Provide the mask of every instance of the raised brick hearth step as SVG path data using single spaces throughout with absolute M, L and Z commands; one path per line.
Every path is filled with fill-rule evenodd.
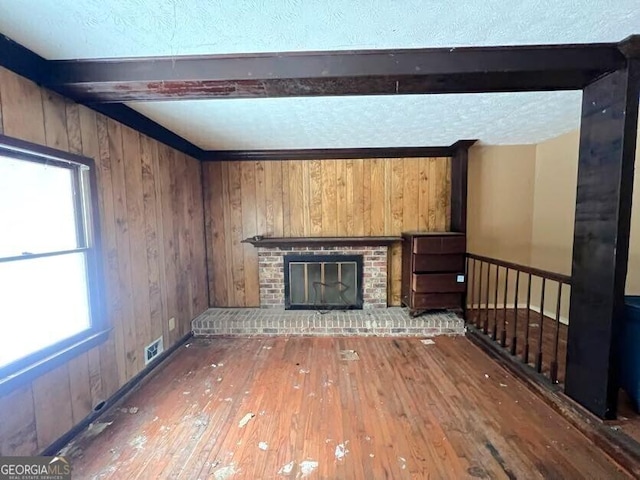
M 410 317 L 406 309 L 397 307 L 381 309 L 338 311 L 322 313 L 313 311 L 249 308 L 211 308 L 192 321 L 192 329 L 195 336 L 232 335 L 307 335 L 330 336 L 411 336 L 430 337 L 438 335 L 457 335 L 464 334 L 464 321 L 453 312 L 441 312 L 425 314 L 415 318 Z

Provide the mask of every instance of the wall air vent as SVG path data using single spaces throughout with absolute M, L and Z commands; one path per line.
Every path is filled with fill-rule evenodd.
M 145 365 L 149 364 L 152 361 L 159 355 L 163 352 L 164 348 L 163 347 L 163 337 L 161 336 L 156 340 L 146 347 L 144 351 Z

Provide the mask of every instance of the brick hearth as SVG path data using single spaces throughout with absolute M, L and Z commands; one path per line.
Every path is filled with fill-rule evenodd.
M 427 314 L 414 318 L 410 317 L 406 309 L 397 307 L 380 309 L 323 312 L 297 311 L 279 309 L 245 308 L 212 308 L 202 314 L 192 322 L 192 329 L 195 336 L 236 335 L 302 335 L 325 336 L 409 336 L 430 337 L 438 335 L 455 335 L 464 334 L 464 321 L 453 312 L 440 312 Z

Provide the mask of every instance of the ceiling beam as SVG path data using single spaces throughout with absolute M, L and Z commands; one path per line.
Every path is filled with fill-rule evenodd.
M 81 103 L 87 103 L 52 85 L 50 81 L 50 66 L 51 62 L 25 47 L 5 36 L 0 34 L 0 66 L 26 78 L 46 88 L 53 90 Z M 89 107 L 146 135 L 188 155 L 198 158 L 203 153 L 202 149 L 138 112 L 123 104 L 96 104 Z
M 602 75 L 625 66 L 626 60 L 616 43 L 601 44 L 450 48 L 272 53 L 232 55 L 220 55 L 49 61 L 47 82 L 50 87 L 86 102 L 115 102 L 183 99 L 321 96 L 538 91 L 580 89 Z
M 477 141 L 475 140 L 460 140 L 449 146 L 419 147 L 385 147 L 363 148 L 336 148 L 314 149 L 284 149 L 262 150 L 222 150 L 216 151 L 212 150 L 204 151 L 200 157 L 201 161 L 260 161 L 283 160 L 307 160 L 330 159 L 361 159 L 384 158 L 406 158 L 419 157 L 423 158 L 436 157 L 452 157 L 462 148 L 466 150 Z

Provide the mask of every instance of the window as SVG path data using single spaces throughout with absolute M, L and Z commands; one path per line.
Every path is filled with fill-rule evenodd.
M 94 224 L 96 209 L 92 202 L 93 165 L 91 160 L 0 136 L 0 382 L 30 371 L 35 365 L 41 371 L 49 360 L 61 361 L 93 346 L 103 337 L 99 296 L 99 272 L 96 230 Z

